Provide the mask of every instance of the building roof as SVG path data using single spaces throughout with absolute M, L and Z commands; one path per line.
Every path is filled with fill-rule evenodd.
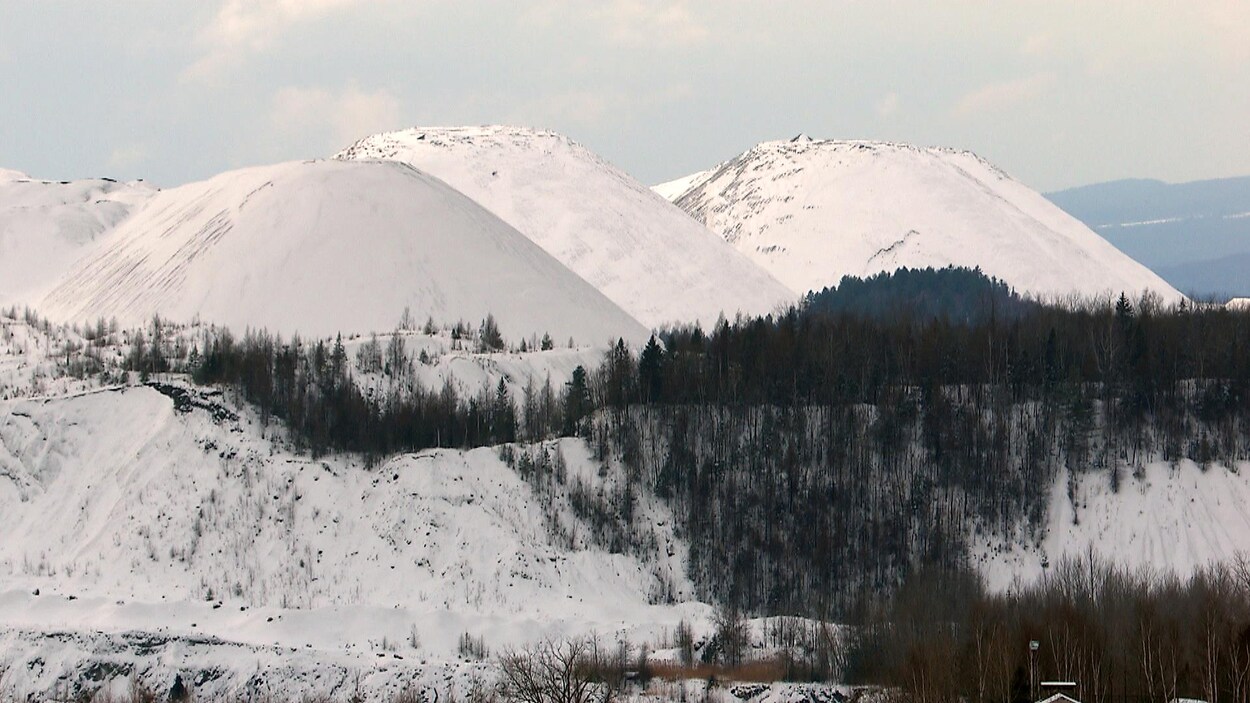
M 1038 702 L 1039 703 L 1081 703 L 1073 698 L 1062 693 L 1056 693 Z

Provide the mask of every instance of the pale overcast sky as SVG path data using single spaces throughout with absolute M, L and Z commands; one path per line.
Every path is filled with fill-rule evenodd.
M 238 166 L 327 155 L 370 132 L 416 125 L 506 123 L 552 128 L 576 139 L 649 184 L 710 166 L 757 143 L 805 132 L 815 137 L 885 139 L 972 149 L 1042 191 L 1121 177 L 1151 177 L 1175 181 L 1250 174 L 1250 2 L 1234 0 L 1175 2 L 1135 1 L 833 2 L 648 2 L 644 0 L 540 0 L 529 2 L 294 0 L 39 2 L 0 0 L 0 165 L 52 180 L 104 175 L 174 185 Z

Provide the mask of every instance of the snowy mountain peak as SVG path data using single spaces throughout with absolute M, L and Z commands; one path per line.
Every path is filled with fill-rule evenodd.
M 29 180 L 29 176 L 22 172 L 4 168 L 0 168 L 0 182 L 6 181 L 25 180 Z
M 405 162 L 450 184 L 522 233 L 645 325 L 656 326 L 673 321 L 713 323 L 719 315 L 767 313 L 797 297 L 791 290 L 645 186 L 578 143 L 556 132 L 509 126 L 419 128 L 375 135 L 357 142 L 335 156 L 339 160 L 379 159 Z
M 792 288 L 801 292 L 834 285 L 845 275 L 864 276 L 905 267 L 976 266 L 1022 291 L 1046 297 L 1153 291 L 1170 301 L 1182 298 L 1175 289 L 1032 190 L 972 152 L 889 142 L 801 139 L 802 135 L 791 140 L 764 142 L 704 173 L 657 186 L 669 199 Z

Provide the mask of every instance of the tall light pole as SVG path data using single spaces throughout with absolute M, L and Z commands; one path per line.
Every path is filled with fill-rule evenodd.
M 1037 699 L 1037 655 L 1040 645 L 1039 641 L 1035 640 L 1030 640 L 1029 645 L 1030 693 L 1030 699 L 1032 703 L 1036 703 Z

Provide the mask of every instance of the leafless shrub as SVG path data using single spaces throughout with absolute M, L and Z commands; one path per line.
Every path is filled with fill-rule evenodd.
M 485 643 L 484 638 L 480 636 L 475 637 L 471 634 L 465 631 L 460 637 L 458 643 L 458 653 L 467 659 L 480 660 L 486 659 L 489 655 L 489 649 Z

